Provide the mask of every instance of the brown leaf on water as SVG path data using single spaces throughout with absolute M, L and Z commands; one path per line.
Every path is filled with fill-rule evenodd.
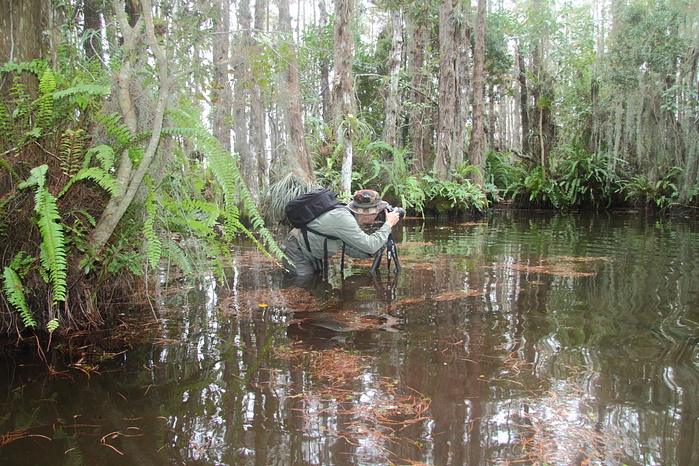
M 472 290 L 468 291 L 464 290 L 459 290 L 457 291 L 449 291 L 441 294 L 434 297 L 433 300 L 438 302 L 454 300 L 472 296 L 480 296 L 484 294 L 484 292 L 479 290 Z

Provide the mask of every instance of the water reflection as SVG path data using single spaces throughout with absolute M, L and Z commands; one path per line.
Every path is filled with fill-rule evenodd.
M 3 391 L 1 464 L 319 464 L 426 464 L 437 465 L 486 464 L 696 464 L 699 372 L 699 257 L 697 224 L 673 220 L 651 221 L 635 216 L 539 215 L 498 212 L 485 222 L 443 223 L 409 220 L 395 236 L 402 265 L 400 277 L 384 274 L 375 282 L 367 272 L 371 262 L 349 262 L 341 275 L 338 266 L 326 282 L 289 283 L 270 261 L 247 247 L 236 251 L 226 286 L 215 287 L 213 278 L 168 296 L 151 341 L 110 355 L 79 347 L 53 353 L 50 371 L 29 354 L 5 353 L 1 371 L 9 382 Z

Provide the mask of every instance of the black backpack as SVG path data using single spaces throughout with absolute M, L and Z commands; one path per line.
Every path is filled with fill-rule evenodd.
M 328 259 L 327 242 L 328 239 L 339 239 L 339 238 L 319 232 L 307 227 L 307 224 L 322 214 L 335 208 L 346 207 L 338 201 L 336 193 L 327 188 L 318 188 L 310 192 L 300 195 L 289 201 L 285 207 L 285 213 L 288 221 L 294 227 L 300 229 L 304 238 L 307 250 L 310 252 L 311 250 L 307 234 L 308 231 L 325 238 L 324 245 L 324 260 L 319 260 L 318 267 L 327 278 L 327 263 Z M 342 268 L 344 268 L 344 244 L 343 242 L 342 255 Z
M 300 195 L 288 202 L 285 208 L 286 217 L 293 227 L 301 229 L 305 228 L 308 223 L 316 218 L 320 215 L 340 205 L 339 201 L 336 193 L 327 188 L 318 188 L 310 192 Z

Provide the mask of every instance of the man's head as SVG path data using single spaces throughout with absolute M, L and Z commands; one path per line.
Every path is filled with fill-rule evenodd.
M 360 215 L 360 223 L 367 223 L 373 221 L 379 213 L 383 211 L 389 204 L 386 202 L 381 200 L 379 193 L 373 190 L 363 189 L 355 192 L 352 199 L 347 207 L 352 211 Z

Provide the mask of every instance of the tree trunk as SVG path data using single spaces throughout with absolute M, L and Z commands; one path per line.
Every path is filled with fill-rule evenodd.
M 386 98 L 383 140 L 392 147 L 397 147 L 398 118 L 400 107 L 399 75 L 401 68 L 403 44 L 403 13 L 401 7 L 397 7 L 391 13 L 391 30 L 392 34 L 391 47 L 387 64 L 389 80 L 389 86 Z
M 285 111 L 285 117 L 289 134 L 289 145 L 286 152 L 287 166 L 300 170 L 300 175 L 309 180 L 313 179 L 314 175 L 311 157 L 305 139 L 303 121 L 302 117 L 303 111 L 301 104 L 301 93 L 299 79 L 298 61 L 293 34 L 288 0 L 279 0 L 279 27 L 290 47 L 288 65 L 285 74 L 287 100 L 289 104 Z
M 257 163 L 251 153 L 249 140 L 247 110 L 253 79 L 250 68 L 252 40 L 252 19 L 249 0 L 239 0 L 237 6 L 238 38 L 235 51 L 232 55 L 234 62 L 233 69 L 235 78 L 233 102 L 233 116 L 234 150 L 239 159 L 240 171 L 255 202 L 259 202 L 259 180 L 257 174 Z M 224 4 L 228 0 L 223 0 Z
M 520 94 L 521 136 L 521 149 L 523 155 L 530 156 L 531 154 L 530 137 L 530 126 L 531 128 L 529 113 L 529 93 L 524 56 L 521 46 L 519 47 L 517 56 L 518 62 L 518 78 L 520 86 Z
M 121 155 L 116 175 L 119 194 L 110 198 L 101 216 L 89 237 L 89 244 L 92 250 L 99 251 L 106 245 L 114 230 L 135 197 L 152 161 L 155 157 L 160 139 L 165 111 L 168 102 L 170 83 L 167 58 L 160 44 L 156 39 L 152 20 L 150 0 L 141 0 L 143 17 L 132 28 L 126 15 L 123 0 L 114 0 L 113 5 L 121 30 L 124 41 L 122 48 L 123 56 L 121 67 L 116 77 L 117 87 L 115 91 L 125 124 L 134 135 L 139 133 L 139 123 L 150 128 L 150 137 L 142 159 L 135 168 L 126 150 Z M 152 122 L 139 122 L 136 113 L 136 106 L 132 97 L 131 88 L 134 84 L 132 77 L 134 71 L 131 66 L 132 59 L 135 63 L 134 55 L 144 48 L 140 47 L 143 40 L 155 57 L 158 73 L 159 92 Z M 145 35 L 141 34 L 145 26 Z
M 486 22 L 485 18 L 487 6 L 487 0 L 478 0 L 478 4 L 476 16 L 476 38 L 474 52 L 473 79 L 473 125 L 469 150 L 469 163 L 480 170 L 471 175 L 471 181 L 481 187 L 484 186 L 483 174 L 484 164 L 485 141 L 484 120 L 484 71 Z
M 335 0 L 334 41 L 334 57 L 333 107 L 337 141 L 342 150 L 341 189 L 345 192 L 351 192 L 351 177 L 353 161 L 353 148 L 352 127 L 356 120 L 355 113 L 354 93 L 352 75 L 352 48 L 353 44 L 351 30 L 351 24 L 354 7 L 354 0 Z
M 212 131 L 214 136 L 225 150 L 231 152 L 231 129 L 232 91 L 229 78 L 230 44 L 229 32 L 230 28 L 230 12 L 227 0 L 220 0 L 216 6 L 216 11 L 213 16 L 214 33 L 213 42 L 214 77 L 212 97 L 213 106 L 212 115 Z
M 440 49 L 439 72 L 439 91 L 438 110 L 437 145 L 434 166 L 434 170 L 438 179 L 443 180 L 447 179 L 448 169 L 452 162 L 452 153 L 454 145 L 454 139 L 457 133 L 457 53 L 455 41 L 456 32 L 454 13 L 454 0 L 444 0 L 439 7 L 439 45 Z
M 99 8 L 101 3 L 94 0 L 83 0 L 83 7 L 84 25 L 83 32 L 85 39 L 83 45 L 88 60 L 101 58 L 102 54 L 101 37 L 101 14 Z
M 467 152 L 466 143 L 470 121 L 470 109 L 471 86 L 470 79 L 471 71 L 470 67 L 471 57 L 471 21 L 465 20 L 472 17 L 470 0 L 459 0 L 456 4 L 454 12 L 458 18 L 464 18 L 455 24 L 456 72 L 455 76 L 456 100 L 455 124 L 456 130 L 453 139 L 453 144 L 451 153 L 450 172 L 456 174 L 464 161 L 464 157 Z
M 12 61 L 16 63 L 31 62 L 32 60 L 45 58 L 43 51 L 42 19 L 47 9 L 43 1 L 9 0 L 0 0 L 0 51 L 0 63 L 6 63 Z M 38 81 L 35 75 L 31 73 L 22 73 L 20 81 L 35 98 L 38 94 Z M 13 73 L 5 73 L 0 78 L 0 93 L 4 94 L 13 84 Z
M 249 128 L 250 138 L 250 150 L 252 159 L 256 165 L 255 170 L 256 176 L 262 189 L 268 187 L 269 183 L 269 165 L 265 143 L 266 138 L 267 128 L 265 116 L 265 104 L 263 98 L 261 86 L 254 85 L 250 91 L 250 124 Z M 267 6 L 267 0 L 257 0 L 255 4 L 254 17 L 254 31 L 255 35 L 265 32 L 265 18 Z M 255 54 L 259 53 L 258 39 L 253 35 L 253 43 L 251 47 L 251 53 Z
M 412 11 L 406 16 L 409 25 L 408 44 L 408 67 L 411 78 L 411 88 L 412 104 L 410 112 L 410 138 L 412 142 L 413 160 L 414 169 L 418 172 L 426 172 L 430 167 L 430 141 L 428 127 L 427 109 L 428 105 L 424 67 L 425 63 L 425 50 L 427 49 L 429 29 L 425 23 L 426 8 L 422 7 L 416 11 Z
M 320 92 L 322 104 L 322 116 L 323 120 L 327 125 L 331 125 L 333 116 L 332 105 L 332 101 L 330 81 L 330 72 L 329 57 L 326 55 L 319 60 L 320 74 Z M 325 5 L 325 0 L 318 0 L 319 14 L 319 27 L 324 28 L 329 22 L 328 16 Z

